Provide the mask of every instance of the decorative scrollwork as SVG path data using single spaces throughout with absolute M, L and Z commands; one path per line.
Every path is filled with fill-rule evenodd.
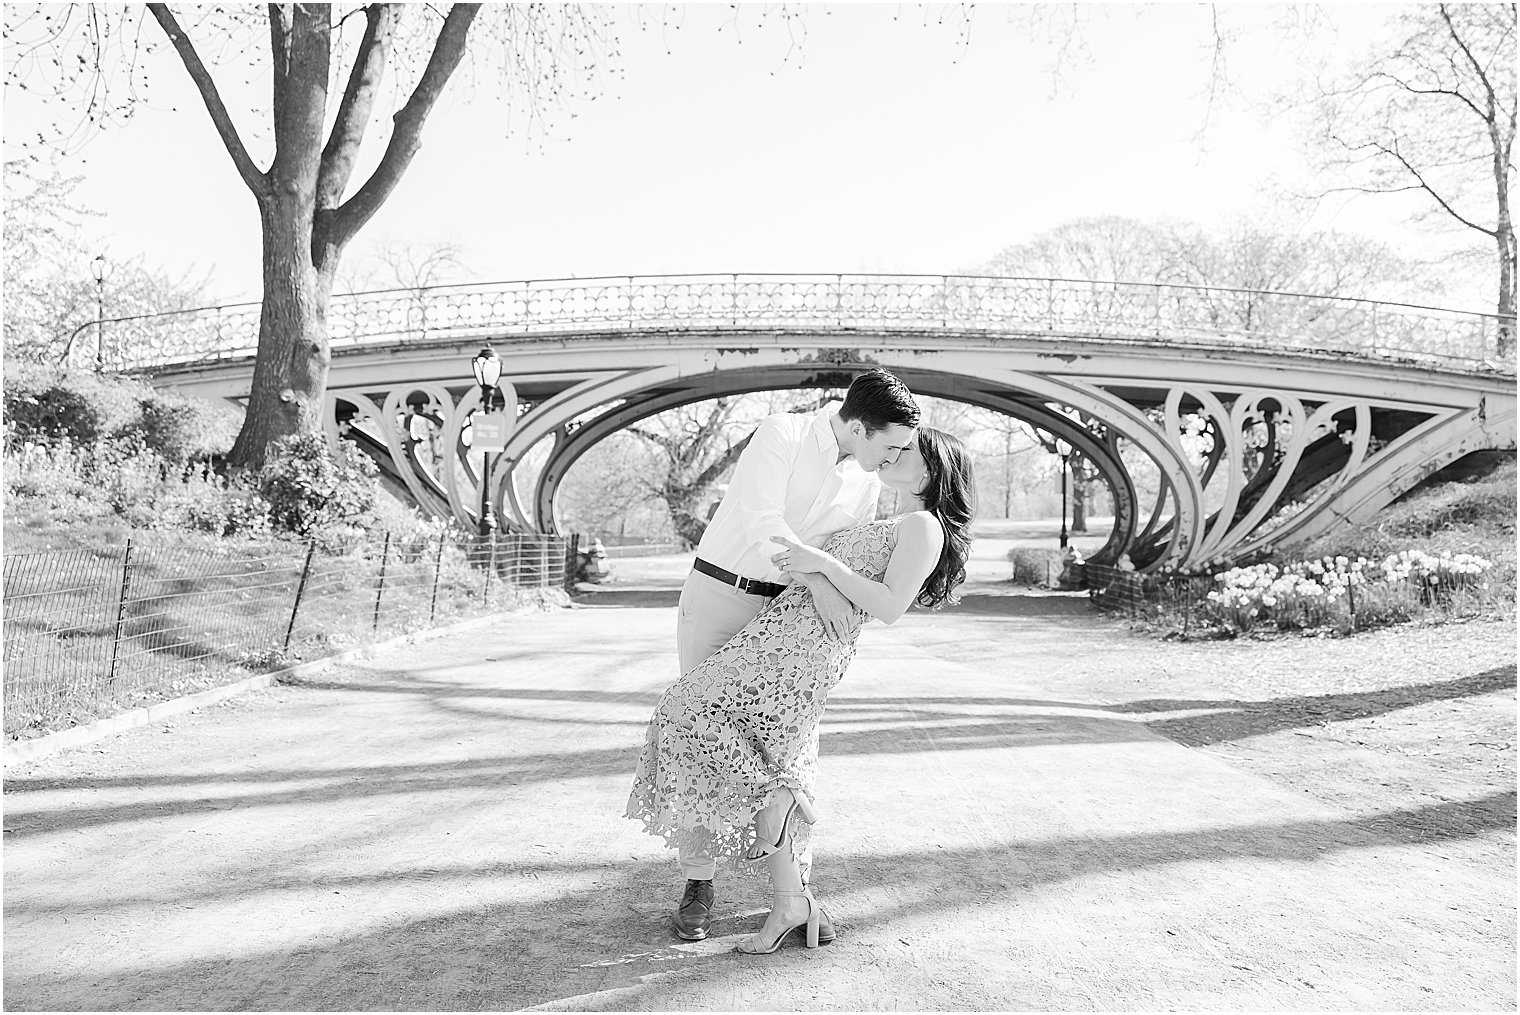
M 1513 319 L 1368 301 L 1281 293 L 1152 284 L 961 276 L 832 275 L 734 275 L 724 274 L 486 283 L 334 296 L 328 308 L 328 335 L 333 348 L 483 337 L 495 342 L 565 333 L 683 329 L 787 329 L 804 328 L 938 330 L 1039 337 L 1086 337 L 1151 344 L 1183 345 L 1232 343 L 1255 348 L 1325 352 L 1513 374 L 1515 366 Z M 106 321 L 100 326 L 100 349 L 107 368 L 127 370 L 250 356 L 256 351 L 260 308 L 256 303 Z M 72 346 L 75 357 L 94 354 L 87 335 Z

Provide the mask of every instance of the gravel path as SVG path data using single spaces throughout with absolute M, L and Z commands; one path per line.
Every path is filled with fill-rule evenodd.
M 7 1009 L 508 1010 L 1015 1010 L 1034 1009 L 1515 1010 L 1514 625 L 1450 627 L 1426 648 L 1387 632 L 1344 641 L 1175 645 L 1134 637 L 1071 597 L 1016 595 L 984 582 L 957 612 L 870 627 L 824 722 L 817 886 L 841 932 L 833 947 L 753 959 L 730 949 L 761 922 L 767 897 L 760 881 L 720 875 L 716 937 L 683 945 L 666 929 L 679 873 L 663 847 L 620 816 L 647 716 L 674 672 L 672 591 L 610 586 L 575 609 L 503 617 L 498 624 L 416 643 L 296 686 L 281 686 L 5 771 L 4 989 Z M 1467 748 L 1424 767 L 1367 731 L 1449 706 L 1467 708 L 1466 721 L 1507 710 L 1508 750 Z M 1316 667 L 1326 690 L 1259 694 L 1248 675 Z M 1427 672 L 1390 699 L 1376 658 L 1408 658 Z M 1285 764 L 1281 739 L 1319 750 L 1319 782 Z

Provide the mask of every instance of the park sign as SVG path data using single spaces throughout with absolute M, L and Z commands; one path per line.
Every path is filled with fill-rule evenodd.
M 509 422 L 505 413 L 497 412 L 476 415 L 472 422 L 471 446 L 473 450 L 484 452 L 499 452 L 504 451 L 509 431 Z

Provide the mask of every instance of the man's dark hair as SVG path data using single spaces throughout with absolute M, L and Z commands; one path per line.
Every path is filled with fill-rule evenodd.
M 869 435 L 893 425 L 917 427 L 920 417 L 920 410 L 909 389 L 902 381 L 884 369 L 877 368 L 859 375 L 852 381 L 838 414 L 843 421 L 860 420 Z

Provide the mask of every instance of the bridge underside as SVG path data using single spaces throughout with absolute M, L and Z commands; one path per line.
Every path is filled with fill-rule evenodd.
M 968 334 L 849 331 L 820 334 L 729 330 L 500 338 L 503 393 L 519 414 L 504 451 L 494 457 L 487 494 L 499 519 L 520 530 L 558 531 L 557 493 L 571 465 L 599 441 L 648 416 L 686 403 L 749 391 L 844 387 L 859 370 L 880 365 L 902 377 L 916 393 L 964 402 L 1009 414 L 1066 439 L 1095 466 L 1115 505 L 1115 528 L 1095 560 L 1116 562 L 1126 555 L 1139 570 L 1233 561 L 1306 542 L 1371 517 L 1424 477 L 1475 450 L 1515 448 L 1515 393 L 1513 377 L 1408 366 L 1336 355 L 1254 349 L 1237 344 L 1166 346 L 1071 335 L 1060 341 Z M 481 500 L 481 474 L 467 448 L 466 426 L 480 399 L 477 387 L 459 372 L 478 346 L 477 339 L 335 352 L 329 382 L 327 423 L 330 439 L 352 439 L 378 461 L 389 484 L 429 512 L 476 524 Z M 247 362 L 159 371 L 154 381 L 194 393 L 240 399 L 247 395 Z M 546 439 L 550 450 L 531 483 L 520 482 L 529 450 Z

